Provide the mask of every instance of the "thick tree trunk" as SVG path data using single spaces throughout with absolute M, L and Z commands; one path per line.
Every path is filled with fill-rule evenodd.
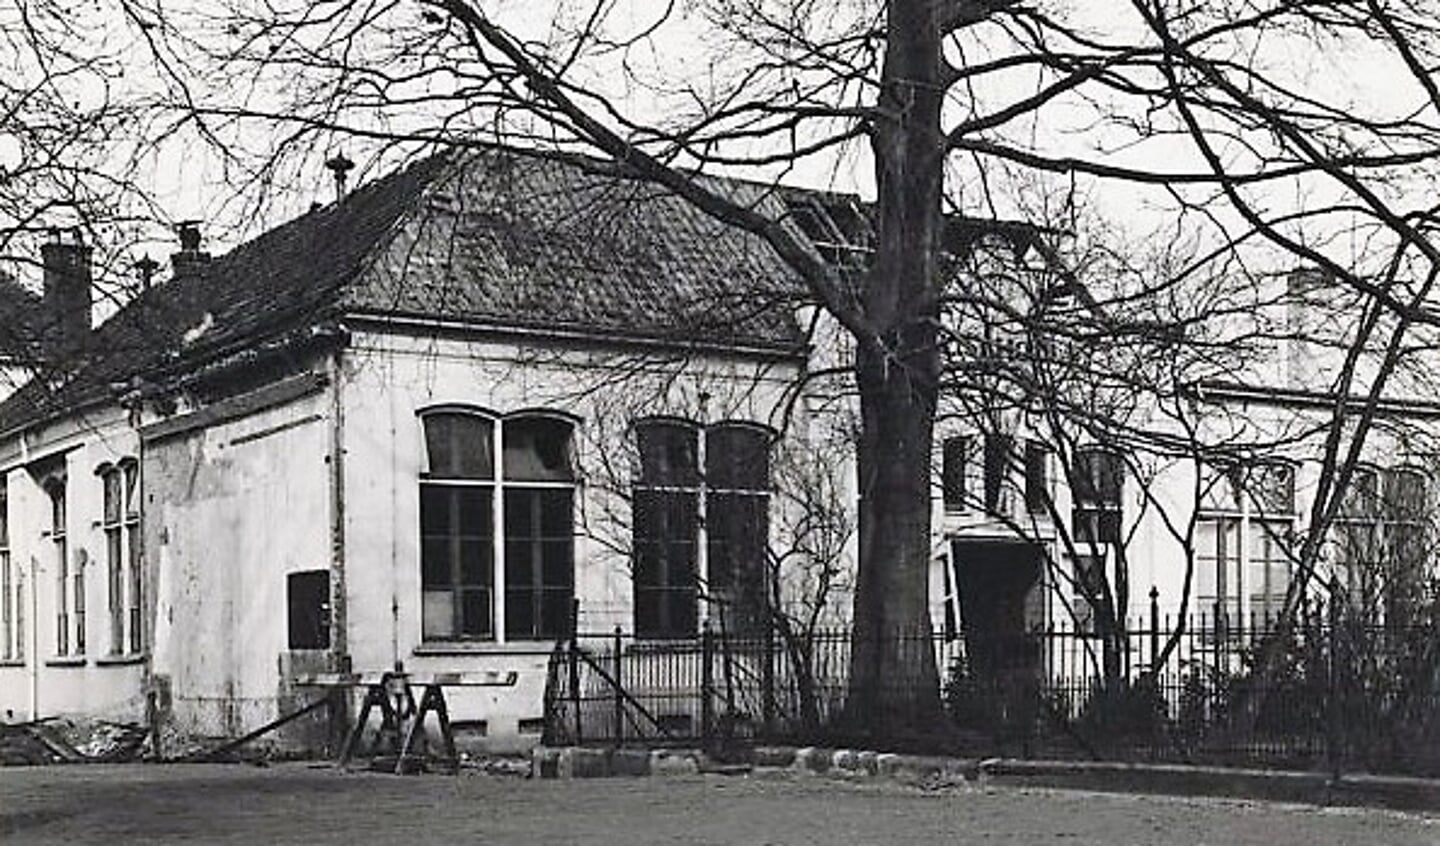
M 893 0 L 888 7 L 887 52 L 872 136 L 877 176 L 878 245 L 863 295 L 866 315 L 877 328 L 876 336 L 858 339 L 856 368 L 863 427 L 858 455 L 860 494 L 860 554 L 847 715 L 854 727 L 876 736 L 897 736 L 932 729 L 940 710 L 938 675 L 929 638 L 928 578 L 931 555 L 931 451 L 940 361 L 937 345 L 939 310 L 938 259 L 944 144 L 939 121 L 942 96 L 939 16 L 935 0 Z

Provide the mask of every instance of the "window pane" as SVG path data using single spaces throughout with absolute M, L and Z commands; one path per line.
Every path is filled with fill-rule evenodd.
M 103 488 L 103 519 L 106 524 L 115 524 L 121 522 L 122 510 L 122 502 L 121 475 L 117 468 L 108 471 L 102 476 Z
M 942 464 L 941 477 L 942 497 L 945 508 L 951 511 L 958 511 L 964 509 L 966 460 L 970 440 L 964 436 L 952 436 L 944 439 L 942 446 Z
M 986 434 L 984 440 L 984 495 L 985 511 L 993 513 L 999 510 L 1002 489 L 1009 474 L 1014 446 L 1014 439 L 1008 435 Z
M 461 591 L 461 614 L 460 637 L 486 637 L 493 633 L 490 592 L 487 588 L 468 588 Z
M 1245 478 L 1245 488 L 1252 504 L 1261 514 L 1274 515 L 1292 514 L 1294 510 L 1294 476 L 1293 467 L 1285 464 L 1272 463 L 1257 465 L 1248 469 Z
M 571 489 L 548 490 L 541 493 L 540 532 L 547 537 L 570 537 L 573 533 L 573 498 Z
M 503 455 L 504 476 L 508 479 L 527 481 L 541 480 L 556 481 L 570 480 L 574 477 L 571 454 L 572 424 L 562 419 L 536 416 L 504 420 Z
M 695 426 L 673 421 L 647 420 L 635 424 L 641 467 L 640 479 L 643 483 L 653 485 L 691 487 L 698 484 L 698 434 Z
M 545 587 L 570 587 L 574 582 L 573 541 L 569 538 L 556 540 L 554 539 L 545 541 L 541 548 L 542 559 L 541 582 Z
M 124 482 L 125 494 L 124 492 L 125 512 L 128 517 L 138 515 L 140 505 L 137 497 L 138 489 L 139 469 L 138 465 L 132 461 L 123 465 Z
M 453 638 L 455 634 L 454 592 L 448 591 L 439 591 L 425 590 L 422 595 L 422 635 L 428 639 L 438 639 Z
M 454 584 L 454 568 L 450 553 L 451 546 L 447 537 L 438 539 L 426 539 L 422 541 L 421 567 L 422 571 L 422 586 L 426 588 L 448 588 Z
M 1359 517 L 1378 515 L 1379 511 L 1378 478 L 1375 471 L 1367 468 L 1358 468 L 1353 472 L 1348 486 L 1342 498 L 1341 515 Z
M 1044 444 L 1036 441 L 1027 441 L 1025 448 L 1025 497 L 1027 509 L 1032 513 L 1043 514 L 1048 512 L 1049 493 L 1048 464 L 1049 451 Z
M 434 478 L 493 479 L 493 421 L 472 414 L 450 413 L 425 414 L 422 422 L 424 429 L 428 455 L 429 475 Z
M 488 536 L 479 538 L 460 538 L 459 543 L 460 565 L 460 584 L 472 586 L 488 586 L 492 584 L 492 575 L 491 560 L 493 552 L 492 541 Z
M 534 586 L 536 577 L 536 562 L 535 541 L 528 539 L 519 539 L 507 536 L 505 562 L 507 587 Z
M 1386 519 L 1397 520 L 1411 520 L 1418 519 L 1424 514 L 1425 486 L 1425 477 L 1415 470 L 1402 469 L 1386 471 L 1384 478 L 1384 506 Z
M 1119 455 L 1105 450 L 1092 448 L 1077 452 L 1074 495 L 1076 501 L 1104 503 L 1116 503 L 1120 502 L 1123 477 L 1123 464 Z
M 770 483 L 769 450 L 770 437 L 768 432 L 753 425 L 737 424 L 721 424 L 708 429 L 706 436 L 706 479 L 709 486 L 716 489 L 767 490 Z
M 537 593 L 531 588 L 506 588 L 506 633 L 509 638 L 529 638 L 538 636 L 536 610 Z

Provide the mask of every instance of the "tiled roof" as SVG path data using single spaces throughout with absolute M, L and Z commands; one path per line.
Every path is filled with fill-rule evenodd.
M 609 166 L 597 161 L 484 149 L 467 154 L 461 166 L 449 169 L 435 184 L 411 220 L 412 232 L 383 262 L 346 291 L 344 303 L 350 309 L 387 314 L 436 316 L 501 325 L 681 341 L 792 347 L 801 341 L 789 309 L 775 307 L 791 291 L 789 271 L 762 240 L 716 222 L 680 198 L 648 184 L 617 177 Z M 759 186 L 725 182 L 725 189 L 742 201 L 767 202 Z
M 210 261 L 202 275 L 176 277 L 143 293 L 95 331 L 87 355 L 62 379 L 35 380 L 0 406 L 0 434 L 113 395 L 114 387 L 138 375 L 178 373 L 348 313 L 455 321 L 483 326 L 794 350 L 803 341 L 785 300 L 792 276 L 760 240 L 716 223 L 661 189 L 616 176 L 601 162 L 486 148 L 468 153 L 435 155 L 356 190 L 339 203 L 309 212 Z M 731 184 L 737 196 L 765 203 L 760 186 Z
M 39 297 L 7 276 L 0 275 L 0 360 L 30 361 L 34 356 L 41 330 L 42 304 Z

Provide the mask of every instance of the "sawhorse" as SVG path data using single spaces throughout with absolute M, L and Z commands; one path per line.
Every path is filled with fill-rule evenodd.
M 458 760 L 444 690 L 448 686 L 515 686 L 517 672 L 411 674 L 397 670 L 378 674 L 319 674 L 298 680 L 298 684 L 334 688 L 366 688 L 366 693 L 358 716 L 342 747 L 336 766 L 346 767 L 360 749 L 372 710 L 379 709 L 381 723 L 366 754 L 371 758 L 372 766 L 395 755 L 393 770 L 396 774 L 418 772 L 434 765 L 452 772 L 458 771 Z M 443 748 L 440 755 L 423 754 L 417 749 L 424 735 L 424 722 L 432 712 L 436 717 Z M 423 690 L 417 705 L 413 687 Z

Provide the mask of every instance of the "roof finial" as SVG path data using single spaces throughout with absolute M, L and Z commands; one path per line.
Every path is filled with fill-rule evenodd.
M 343 152 L 339 152 L 325 162 L 325 167 L 331 171 L 334 177 L 337 202 L 343 199 L 346 189 L 347 173 L 354 168 L 354 163 L 345 156 Z

